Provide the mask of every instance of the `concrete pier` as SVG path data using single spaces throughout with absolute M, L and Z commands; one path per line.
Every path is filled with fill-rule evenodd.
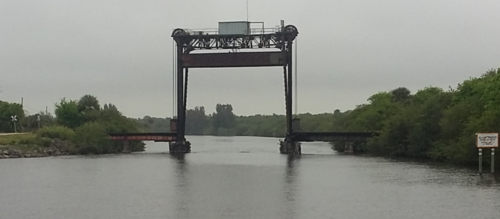
M 281 141 L 281 139 L 279 144 L 280 146 L 280 153 L 285 154 L 292 154 L 297 155 L 301 154 L 301 143 L 299 142 L 297 142 Z
M 345 144 L 344 153 L 354 153 L 354 151 L 353 142 L 346 141 Z
M 170 142 L 169 145 L 169 150 L 170 154 L 186 153 L 190 153 L 191 151 L 191 143 L 188 141 L 182 141 L 178 142 Z
M 124 141 L 123 142 L 123 148 L 122 153 L 131 153 L 130 141 L 126 140 Z

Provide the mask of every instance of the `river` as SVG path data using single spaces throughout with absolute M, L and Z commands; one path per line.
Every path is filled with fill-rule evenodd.
M 193 146 L 192 153 L 182 156 L 173 156 L 167 153 L 169 147 L 164 143 L 147 143 L 145 152 L 128 154 L 89 156 L 74 156 L 0 160 L 0 218 L 84 219 L 95 218 L 117 219 L 140 218 L 197 218 L 210 219 L 233 218 L 298 218 L 316 219 L 331 218 L 371 218 L 375 219 L 400 218 L 500 218 L 500 179 L 486 174 L 480 178 L 474 170 L 443 165 L 396 161 L 384 158 L 364 157 L 339 154 L 333 151 L 327 143 L 307 143 L 302 146 L 303 155 L 293 159 L 278 153 L 278 140 L 274 138 L 187 136 Z

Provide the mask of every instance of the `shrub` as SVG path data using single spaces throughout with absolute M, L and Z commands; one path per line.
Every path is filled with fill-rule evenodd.
M 112 145 L 105 130 L 105 128 L 102 124 L 94 122 L 88 122 L 79 127 L 75 131 L 75 135 L 73 141 L 77 147 L 78 152 L 82 154 L 96 154 L 107 153 L 112 152 Z
M 132 151 L 134 152 L 139 151 L 144 151 L 145 149 L 145 143 L 144 143 L 141 141 L 132 141 L 130 142 L 131 150 Z
M 54 125 L 56 126 L 50 126 L 44 127 L 38 130 L 36 133 L 39 138 L 43 138 L 43 137 L 52 139 L 71 140 L 72 140 L 75 134 L 73 130 L 63 126 Z
M 30 145 L 38 145 L 40 143 L 38 138 L 32 137 L 30 138 L 22 138 L 19 140 L 19 144 Z
M 47 137 L 41 137 L 40 140 L 40 145 L 44 147 L 50 147 L 51 143 L 52 143 L 52 139 L 51 139 Z

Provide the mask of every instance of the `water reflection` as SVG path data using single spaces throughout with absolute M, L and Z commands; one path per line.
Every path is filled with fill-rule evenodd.
M 176 218 L 189 218 L 189 198 L 187 197 L 188 193 L 188 181 L 186 175 L 188 171 L 188 167 L 186 159 L 184 154 L 170 154 L 171 159 L 175 162 L 174 169 L 175 173 L 175 177 L 176 181 L 174 189 L 175 191 L 175 197 L 174 201 L 175 205 Z
M 41 218 L 60 219 L 73 218 L 77 219 L 96 218 L 124 219 L 141 218 L 202 218 L 206 219 L 301 218 L 316 219 L 327 218 L 500 218 L 499 204 L 500 194 L 499 175 L 483 174 L 482 179 L 477 173 L 477 169 L 468 169 L 421 163 L 391 161 L 383 158 L 352 156 L 341 156 L 330 152 L 329 147 L 313 144 L 305 148 L 307 153 L 300 156 L 287 156 L 276 153 L 275 139 L 259 138 L 232 138 L 233 142 L 225 142 L 209 137 L 194 138 L 198 151 L 185 155 L 175 155 L 165 154 L 165 144 L 148 145 L 148 151 L 144 153 L 89 157 L 77 156 L 68 157 L 0 160 L 0 186 L 2 193 L 0 197 L 0 218 Z
M 476 183 L 476 186 L 481 187 L 498 187 L 500 186 L 499 181 L 500 183 L 500 178 L 498 175 L 486 174 L 481 174 L 478 179 Z
M 367 159 L 360 157 L 353 157 L 354 160 L 358 160 L 360 164 L 356 165 L 357 172 L 364 172 L 369 176 L 372 183 L 389 183 L 401 186 L 430 185 L 434 186 L 447 187 L 453 186 L 470 188 L 475 187 L 500 187 L 500 179 L 497 175 L 487 174 L 478 175 L 476 168 L 463 168 L 443 163 L 431 162 L 422 162 L 422 160 L 373 158 Z M 371 160 L 371 163 L 367 163 L 366 160 Z
M 286 218 L 296 218 L 296 190 L 297 186 L 296 183 L 298 172 L 298 168 L 300 157 L 300 155 L 288 155 L 287 160 L 285 171 L 284 185 L 285 207 L 286 213 L 285 211 Z

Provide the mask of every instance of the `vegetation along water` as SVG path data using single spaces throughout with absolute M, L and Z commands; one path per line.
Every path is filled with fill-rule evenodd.
M 475 146 L 475 132 L 500 132 L 500 69 L 493 69 L 486 72 L 480 77 L 467 79 L 454 88 L 446 90 L 436 87 L 425 87 L 412 94 L 407 88 L 401 87 L 385 92 L 379 92 L 369 97 L 367 103 L 359 105 L 354 109 L 342 112 L 338 110 L 327 113 L 313 115 L 308 113 L 297 115 L 301 120 L 301 129 L 309 131 L 380 131 L 381 135 L 370 139 L 366 142 L 355 142 L 355 152 L 387 156 L 399 156 L 429 159 L 466 164 L 477 164 L 477 150 Z M 0 137 L 0 144 L 12 146 L 17 145 L 35 145 L 40 149 L 53 146 L 63 140 L 65 153 L 82 154 L 114 153 L 120 151 L 122 144 L 107 140 L 106 132 L 168 132 L 169 118 L 155 118 L 148 116 L 137 119 L 128 118 L 121 114 L 114 104 L 105 104 L 101 107 L 96 97 L 90 95 L 86 95 L 77 101 L 63 99 L 56 105 L 55 116 L 43 112 L 32 115 L 25 115 L 21 105 L 16 103 L 0 102 L 0 132 L 14 132 L 14 127 L 10 115 L 18 115 L 18 129 L 33 134 L 15 138 Z M 283 115 L 269 115 L 235 116 L 231 104 L 217 104 L 215 113 L 207 115 L 203 106 L 187 109 L 186 133 L 192 135 L 249 136 L 282 137 L 285 133 L 285 120 Z M 134 151 L 143 150 L 144 144 L 137 142 L 132 146 Z M 341 150 L 341 142 L 335 142 L 334 149 Z M 489 153 L 485 153 L 485 165 L 488 161 Z M 36 116 L 40 116 L 41 129 Z

